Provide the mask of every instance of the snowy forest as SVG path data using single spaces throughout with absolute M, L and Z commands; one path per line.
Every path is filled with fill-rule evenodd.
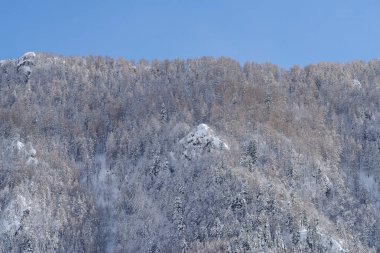
M 233 252 L 380 252 L 380 60 L 344 64 L 322 63 L 284 69 L 272 64 L 240 63 L 232 59 L 207 57 L 186 60 L 142 61 L 137 62 L 103 57 L 66 57 L 30 52 L 17 59 L 0 61 L 0 252 Z

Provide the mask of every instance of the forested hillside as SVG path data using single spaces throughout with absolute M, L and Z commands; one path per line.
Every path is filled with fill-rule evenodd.
M 380 252 L 380 60 L 343 64 L 323 63 L 285 70 L 270 64 L 240 63 L 228 58 L 205 58 L 186 60 L 136 62 L 97 57 L 60 57 L 52 55 L 28 53 L 18 59 L 0 61 L 0 252 Z

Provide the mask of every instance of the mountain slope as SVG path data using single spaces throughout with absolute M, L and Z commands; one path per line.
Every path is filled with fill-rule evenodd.
M 206 58 L 182 61 L 144 62 L 137 63 L 98 57 L 77 58 L 28 53 L 19 59 L 2 61 L 0 68 L 0 128 L 1 132 L 0 215 L 1 251 L 67 252 L 374 252 L 380 248 L 377 240 L 380 230 L 380 131 L 379 127 L 380 61 L 356 62 L 343 65 L 322 63 L 301 69 L 296 66 L 289 70 L 280 70 L 275 65 L 247 63 L 242 67 L 234 60 Z

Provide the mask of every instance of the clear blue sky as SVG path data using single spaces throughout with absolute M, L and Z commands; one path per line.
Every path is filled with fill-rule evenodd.
M 115 57 L 121 56 L 127 59 L 160 59 L 191 58 L 203 56 L 225 56 L 233 58 L 241 62 L 252 61 L 261 63 L 269 61 L 285 68 L 294 64 L 303 65 L 322 61 L 343 62 L 359 60 L 380 59 L 380 0 L 216 0 L 137 0 L 133 1 L 123 0 L 90 0 L 1 0 L 0 13 L 1 25 L 0 38 L 0 59 L 15 58 L 27 51 L 47 52 L 62 55 L 98 55 Z

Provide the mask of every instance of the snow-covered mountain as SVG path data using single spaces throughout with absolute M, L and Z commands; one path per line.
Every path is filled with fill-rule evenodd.
M 356 62 L 344 65 L 324 63 L 282 70 L 275 65 L 247 63 L 243 66 L 228 58 L 141 62 L 137 63 L 98 57 L 64 57 L 30 52 L 15 60 L 0 61 L 0 252 L 375 252 L 380 250 L 380 79 L 380 61 Z

